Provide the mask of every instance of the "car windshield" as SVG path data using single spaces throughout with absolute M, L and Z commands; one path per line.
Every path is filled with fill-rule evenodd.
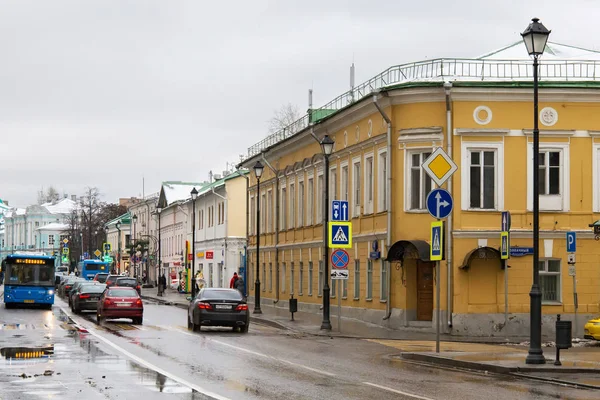
M 98 274 L 96 277 L 96 281 L 103 283 L 106 282 L 107 278 L 108 278 L 108 274 Z
M 116 280 L 116 285 L 119 286 L 136 286 L 137 284 L 136 280 L 131 278 L 120 278 Z
M 137 293 L 135 290 L 127 288 L 118 288 L 114 289 L 110 289 L 107 294 L 107 297 L 138 297 Z
M 207 300 L 234 300 L 239 301 L 243 299 L 239 291 L 235 290 L 215 290 L 205 289 L 201 294 L 200 298 Z
M 106 286 L 102 284 L 87 284 L 82 286 L 80 292 L 85 293 L 102 293 L 105 289 Z

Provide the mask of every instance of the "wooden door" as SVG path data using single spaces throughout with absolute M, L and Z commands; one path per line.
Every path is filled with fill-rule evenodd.
M 433 316 L 433 279 L 434 263 L 430 262 L 419 262 L 417 264 L 417 320 L 422 321 L 431 321 Z

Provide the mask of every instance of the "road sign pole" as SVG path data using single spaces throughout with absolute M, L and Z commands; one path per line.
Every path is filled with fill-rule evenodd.
M 341 287 L 343 283 L 344 282 L 340 280 L 336 286 L 337 286 L 338 296 L 337 302 L 338 310 L 338 318 L 337 324 L 338 332 L 341 332 L 341 294 L 342 292 Z
M 436 353 L 440 353 L 440 314 L 441 316 L 440 309 L 440 261 L 436 261 L 436 309 L 437 307 L 436 316 Z
M 577 294 L 576 277 L 576 273 L 572 275 L 573 283 L 573 294 L 574 304 L 575 316 L 574 325 L 575 323 L 574 332 L 574 336 L 577 337 L 578 333 L 578 301 Z
M 504 310 L 504 329 L 507 337 L 508 339 L 508 333 L 507 329 L 508 321 L 508 268 L 507 261 L 504 259 L 502 262 L 504 269 L 504 290 L 505 294 L 504 303 L 505 301 Z

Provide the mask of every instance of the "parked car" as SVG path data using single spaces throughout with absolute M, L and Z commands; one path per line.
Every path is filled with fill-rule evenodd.
M 100 324 L 107 319 L 130 318 L 134 324 L 142 324 L 143 320 L 143 303 L 136 290 L 129 287 L 121 287 L 113 286 L 107 288 L 100 297 L 97 303 L 97 322 Z
M 71 297 L 72 300 L 71 305 L 73 312 L 78 313 L 82 311 L 93 311 L 97 310 L 98 300 L 106 288 L 105 284 L 96 282 L 92 283 L 88 282 L 78 286 L 77 289 L 73 289 Z
M 587 322 L 584 327 L 584 338 L 589 339 L 596 340 L 600 340 L 600 317 L 599 317 L 592 319 Z
M 141 296 L 141 287 L 138 282 L 137 279 L 129 277 L 120 277 L 116 279 L 115 286 L 122 287 L 130 287 L 134 288 Z
M 75 276 L 69 276 L 64 280 L 62 281 L 60 285 L 58 290 L 59 294 L 59 296 L 63 297 L 67 296 L 75 282 L 81 279 L 83 279 Z
M 202 326 L 223 326 L 232 327 L 234 330 L 239 328 L 241 332 L 247 332 L 249 327 L 249 318 L 248 305 L 238 290 L 234 289 L 212 288 L 203 288 L 198 294 L 190 303 L 188 310 L 188 328 L 196 331 L 200 331 Z
M 120 275 L 112 274 L 110 275 L 108 275 L 104 283 L 109 287 L 114 285 L 117 279 L 121 277 Z
M 94 281 L 105 284 L 109 275 L 108 273 L 98 273 L 94 276 L 93 281 Z
M 68 297 L 68 301 L 69 307 L 73 308 L 72 307 L 72 299 L 73 293 L 83 284 L 91 282 L 87 280 L 82 278 L 77 278 L 74 282 L 67 296 Z

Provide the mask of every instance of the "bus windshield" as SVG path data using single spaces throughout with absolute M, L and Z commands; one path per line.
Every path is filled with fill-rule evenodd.
M 7 264 L 7 272 L 5 278 L 5 284 L 10 285 L 47 286 L 54 286 L 54 266 L 48 265 L 13 264 L 9 262 Z
M 84 267 L 85 269 L 90 271 L 103 270 L 108 270 L 106 269 L 105 268 L 106 264 L 100 263 L 84 263 Z

